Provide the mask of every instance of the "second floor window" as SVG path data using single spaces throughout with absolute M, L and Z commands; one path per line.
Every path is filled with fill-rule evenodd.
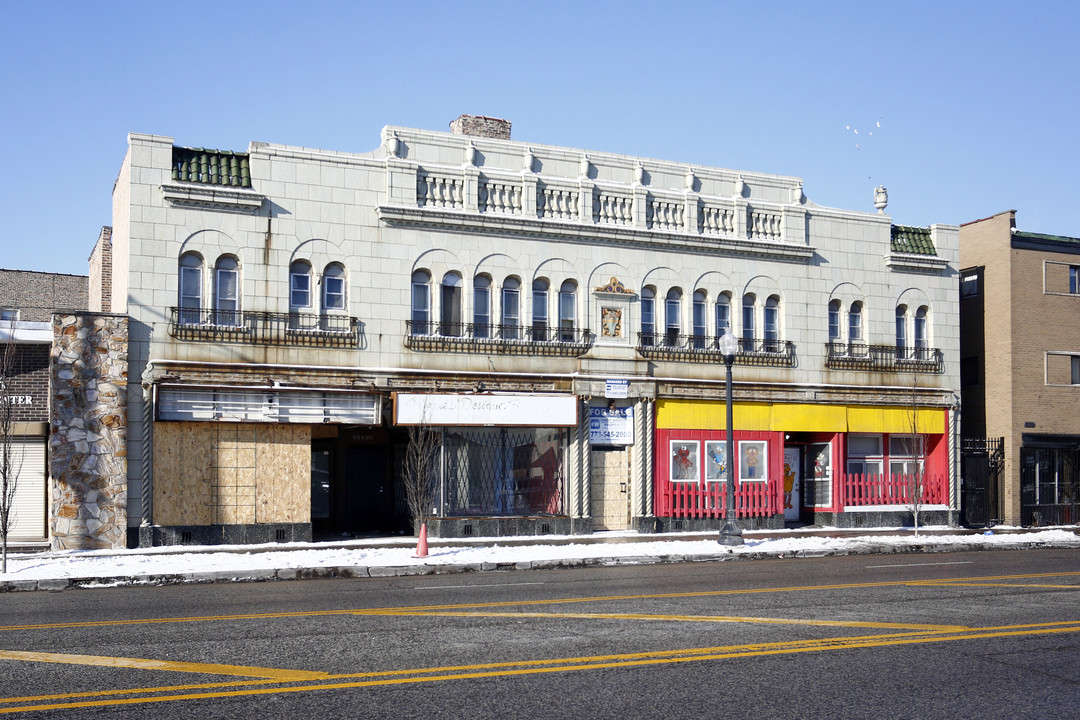
M 345 272 L 343 266 L 337 263 L 332 263 L 326 267 L 323 276 L 323 313 L 344 311 L 346 307 L 346 295 Z
M 240 324 L 239 267 L 237 260 L 230 256 L 222 256 L 217 262 L 215 269 L 214 294 L 214 324 L 221 325 L 235 326 Z
M 764 330 L 765 350 L 772 352 L 779 351 L 780 337 L 779 308 L 779 299 L 775 296 L 770 296 L 766 301 L 764 309 Z
M 547 280 L 538 279 L 533 282 L 532 307 L 532 319 L 533 341 L 548 341 L 548 328 L 549 324 L 548 315 L 548 294 L 549 286 Z
M 752 351 L 754 350 L 756 297 L 749 293 L 743 296 L 742 307 L 742 347 L 744 351 Z
M 828 337 L 830 343 L 836 343 L 841 342 L 841 322 L 840 318 L 841 310 L 841 301 L 835 299 L 829 302 L 828 311 Z
M 903 354 L 907 344 L 907 311 L 906 306 L 901 305 L 896 308 L 895 315 L 895 342 L 898 354 Z
M 716 334 L 718 338 L 723 335 L 731 331 L 730 310 L 730 298 L 725 292 L 718 296 L 715 307 L 716 323 Z
M 656 331 L 655 312 L 655 291 L 650 287 L 646 287 L 642 289 L 641 298 L 641 322 L 642 344 L 648 346 L 655 345 L 656 341 L 655 335 Z
M 474 280 L 473 312 L 474 336 L 478 338 L 486 338 L 491 336 L 491 280 L 485 276 L 476 276 Z
M 440 321 L 440 335 L 457 337 L 461 335 L 461 297 L 462 279 L 460 275 L 454 272 L 449 272 L 443 278 L 441 286 Z
M 430 325 L 431 321 L 431 305 L 430 288 L 431 276 L 426 272 L 421 270 L 413 273 L 412 278 L 412 284 L 411 333 L 425 335 L 431 333 Z
M 181 324 L 198 324 L 202 322 L 201 314 L 202 304 L 202 259 L 194 253 L 186 253 L 180 258 L 179 277 L 179 302 L 180 308 L 179 319 Z
M 312 304 L 311 299 L 311 267 L 306 261 L 296 261 L 290 265 L 290 311 L 295 312 L 310 309 Z
M 665 345 L 670 346 L 674 346 L 678 344 L 679 336 L 681 328 L 680 309 L 682 295 L 680 290 L 676 288 L 671 288 L 667 294 L 665 304 Z
M 567 281 L 562 284 L 559 294 L 559 341 L 564 342 L 570 342 L 574 340 L 576 325 L 576 285 L 571 281 Z
M 914 349 L 917 359 L 926 359 L 926 350 L 928 342 L 927 333 L 927 308 L 923 306 L 917 309 L 914 319 Z
M 518 327 L 520 323 L 520 281 L 515 278 L 506 278 L 503 284 L 501 296 L 501 308 L 502 338 L 507 339 L 519 339 Z
M 850 307 L 848 318 L 848 341 L 854 343 L 859 342 L 862 338 L 862 303 L 855 301 Z
M 706 306 L 706 295 L 704 291 L 698 290 L 693 294 L 693 348 L 702 350 L 705 346 L 705 338 L 707 333 Z

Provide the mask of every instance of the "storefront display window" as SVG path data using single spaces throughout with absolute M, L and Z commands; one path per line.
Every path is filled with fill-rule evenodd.
M 444 433 L 443 479 L 445 516 L 562 514 L 567 431 L 558 428 L 448 429 Z
M 670 473 L 672 482 L 696 482 L 700 481 L 699 446 L 698 441 L 672 440 L 670 446 L 671 454 Z
M 739 481 L 763 481 L 768 479 L 767 456 L 767 443 L 760 441 L 739 441 Z

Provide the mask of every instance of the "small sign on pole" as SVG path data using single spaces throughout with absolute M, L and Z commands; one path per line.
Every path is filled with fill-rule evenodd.
M 610 399 L 624 399 L 628 397 L 629 380 L 625 379 L 607 379 L 605 382 L 605 398 Z

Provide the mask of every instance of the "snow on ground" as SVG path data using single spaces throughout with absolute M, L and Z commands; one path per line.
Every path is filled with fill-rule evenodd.
M 682 539 L 676 533 L 659 539 L 654 535 L 620 534 L 608 537 L 619 542 L 575 542 L 572 536 L 552 544 L 553 537 L 515 538 L 513 544 L 499 544 L 499 540 L 473 541 L 432 541 L 427 558 L 416 558 L 414 541 L 355 541 L 330 544 L 279 544 L 252 546 L 168 547 L 112 551 L 73 551 L 8 555 L 8 572 L 0 575 L 0 582 L 218 573 L 345 567 L 396 567 L 417 569 L 421 566 L 531 563 L 613 558 L 642 558 L 642 563 L 654 558 L 677 556 L 692 560 L 743 554 L 783 556 L 898 552 L 919 547 L 1013 547 L 1037 545 L 1080 548 L 1080 538 L 1071 528 L 1012 533 L 1007 529 L 981 534 L 948 534 L 948 528 L 929 528 L 917 538 L 910 530 L 896 530 L 894 534 L 845 535 L 838 537 L 807 536 L 770 532 L 767 537 L 755 538 L 754 531 L 745 532 L 743 547 L 723 547 L 713 539 L 700 539 L 700 534 Z

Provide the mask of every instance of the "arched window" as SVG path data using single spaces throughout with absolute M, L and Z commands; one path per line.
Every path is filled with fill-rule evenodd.
M 215 268 L 214 283 L 214 325 L 235 326 L 240 325 L 241 313 L 239 291 L 239 263 L 233 256 L 221 256 L 217 261 Z
M 457 272 L 449 272 L 444 275 L 441 285 L 440 324 L 440 334 L 444 336 L 458 337 L 462 334 L 461 303 L 462 278 Z
M 755 348 L 755 320 L 756 298 L 753 293 L 748 293 L 743 296 L 742 305 L 742 350 L 749 352 L 753 352 Z
M 473 306 L 473 329 L 474 337 L 481 338 L 487 338 L 491 336 L 491 281 L 489 277 L 481 275 L 475 277 L 473 284 L 474 289 Z
M 895 340 L 897 357 L 905 357 L 907 342 L 907 309 L 905 305 L 901 305 L 896 308 L 895 315 Z
M 532 295 L 532 332 L 534 341 L 543 342 L 548 340 L 549 317 L 548 310 L 548 300 L 549 284 L 547 280 L 538 279 L 533 282 Z
M 420 335 L 431 334 L 431 302 L 430 287 L 431 277 L 426 271 L 418 270 L 413 273 L 412 282 L 411 334 Z
M 927 329 L 927 322 L 928 308 L 925 306 L 920 306 L 917 310 L 914 319 L 914 351 L 916 359 L 924 360 L 928 359 L 927 350 L 928 342 Z
M 335 262 L 326 266 L 323 275 L 322 308 L 324 315 L 336 312 L 344 312 L 346 308 L 346 286 L 345 269 L 341 264 Z
M 201 257 L 195 253 L 188 253 L 183 254 L 179 261 L 179 324 L 202 324 L 201 312 L 202 308 L 203 285 L 202 274 L 203 262 Z
M 707 298 L 706 293 L 702 290 L 696 290 L 693 295 L 692 321 L 693 347 L 696 349 L 704 349 L 706 344 L 707 324 Z
M 718 295 L 715 307 L 716 335 L 718 339 L 723 335 L 731 331 L 731 318 L 730 295 L 725 292 Z
M 665 345 L 669 346 L 674 346 L 678 345 L 681 328 L 680 311 L 682 292 L 677 288 L 670 288 L 666 296 L 665 305 Z
M 517 278 L 509 277 L 504 280 L 501 295 L 501 338 L 513 340 L 519 339 L 520 311 L 520 282 Z
M 290 312 L 295 313 L 310 310 L 312 305 L 311 292 L 312 271 L 309 263 L 300 259 L 290 264 Z
M 641 293 L 641 344 L 644 346 L 652 346 L 656 344 L 655 289 L 651 287 L 644 287 Z
M 859 343 L 862 339 L 862 303 L 858 301 L 854 301 L 849 308 L 848 321 L 848 339 L 850 343 Z
M 830 343 L 837 343 L 841 342 L 841 323 L 840 319 L 841 307 L 841 300 L 834 299 L 829 302 L 828 309 L 828 337 Z
M 559 338 L 561 342 L 573 342 L 575 338 L 576 320 L 576 284 L 572 281 L 568 280 L 561 285 L 559 295 Z
M 767 298 L 764 308 L 764 330 L 765 350 L 768 352 L 780 352 L 780 346 L 779 298 L 775 295 Z

